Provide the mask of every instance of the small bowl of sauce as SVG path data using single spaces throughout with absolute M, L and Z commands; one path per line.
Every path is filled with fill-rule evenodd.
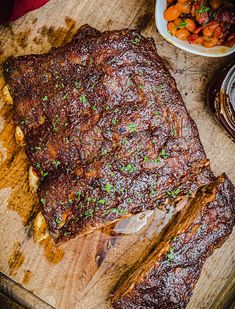
M 207 98 L 208 103 L 220 124 L 221 124 L 233 140 L 235 142 L 235 63 L 232 63 L 219 72 L 211 82 L 208 89 Z

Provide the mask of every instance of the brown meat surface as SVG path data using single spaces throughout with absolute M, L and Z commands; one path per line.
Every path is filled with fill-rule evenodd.
M 46 54 L 38 55 L 31 55 L 8 59 L 4 67 L 4 75 L 14 100 L 14 119 L 16 124 L 21 127 L 25 135 L 27 156 L 31 164 L 41 177 L 41 181 L 38 192 L 42 211 L 47 221 L 51 235 L 58 241 L 66 240 L 78 234 L 83 234 L 132 214 L 162 206 L 193 192 L 199 187 L 213 180 L 213 175 L 209 167 L 195 124 L 188 113 L 177 89 L 175 81 L 168 71 L 157 53 L 153 40 L 142 36 L 138 31 L 132 30 L 111 31 L 102 33 L 88 26 L 83 26 L 77 33 L 71 42 Z
M 216 248 L 222 245 L 232 231 L 235 221 L 235 191 L 233 186 L 225 174 L 218 177 L 214 183 L 205 186 L 199 189 L 194 199 L 177 214 L 175 216 L 160 240 L 154 251 L 142 265 L 116 293 L 113 299 L 113 307 L 119 309 L 149 308 L 156 309 L 181 309 L 186 307 L 195 285 L 200 275 L 204 262 L 212 253 Z

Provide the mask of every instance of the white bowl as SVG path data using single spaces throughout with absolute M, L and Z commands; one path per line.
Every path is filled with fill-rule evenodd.
M 210 48 L 206 48 L 202 46 L 198 45 L 194 45 L 187 42 L 189 41 L 183 41 L 178 39 L 170 34 L 167 29 L 167 22 L 164 18 L 163 14 L 167 7 L 167 1 L 165 0 L 156 0 L 155 16 L 156 26 L 160 34 L 170 43 L 179 48 L 192 53 L 195 54 L 203 56 L 212 57 L 221 57 L 226 56 L 235 52 L 235 46 L 232 47 L 218 46 Z

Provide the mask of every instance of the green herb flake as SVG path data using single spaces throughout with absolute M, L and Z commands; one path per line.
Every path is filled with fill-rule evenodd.
M 160 115 L 160 112 L 159 111 L 155 111 L 155 115 L 156 117 Z
M 96 106 L 94 106 L 91 108 L 95 111 L 97 111 L 98 110 Z
M 144 162 L 149 162 L 149 159 L 146 155 L 144 158 Z
M 68 98 L 68 94 L 65 94 L 63 97 L 63 99 L 67 99 Z
M 127 125 L 127 128 L 130 133 L 136 132 L 137 126 L 135 123 L 131 123 Z
M 21 120 L 20 124 L 21 122 L 21 125 L 25 125 L 29 122 L 25 119 L 22 119 L 24 120 Z
M 97 201 L 99 202 L 98 203 L 103 205 L 107 202 L 106 201 L 105 199 L 101 199 Z
M 55 218 L 55 222 L 59 225 L 61 223 L 61 219 L 57 216 Z
M 43 205 L 47 204 L 46 203 L 46 202 L 45 198 L 41 198 L 40 200 Z
M 52 131 L 57 132 L 58 132 L 58 127 L 57 127 L 55 122 L 52 122 Z
M 44 172 L 40 164 L 41 163 L 36 162 L 35 165 L 35 166 L 40 172 L 43 177 L 46 177 L 48 174 L 48 172 Z
M 181 192 L 180 188 L 178 188 L 174 191 L 169 191 L 168 190 L 167 195 L 171 197 L 175 197 Z
M 79 191 L 78 190 L 75 194 L 78 200 L 80 200 L 81 196 L 82 193 Z
M 80 102 L 84 104 L 88 103 L 87 102 L 87 99 L 85 95 L 81 95 L 80 98 Z
M 131 164 L 127 164 L 129 165 L 123 166 L 121 168 L 122 173 L 123 172 L 127 172 L 134 173 L 136 171 L 136 167 Z
M 167 254 L 167 258 L 169 261 L 174 259 L 175 255 L 174 254 L 174 248 L 172 247 L 170 247 L 168 253 Z
M 171 136 L 175 137 L 177 135 L 176 128 L 174 126 L 171 131 Z
M 56 161 L 53 161 L 53 163 L 55 166 L 56 167 L 57 167 L 62 163 L 58 160 L 54 160 Z
M 104 190 L 108 193 L 110 193 L 112 191 L 113 187 L 113 185 L 109 183 L 107 183 L 104 188 Z
M 150 194 L 150 196 L 154 197 L 155 195 L 156 197 L 157 192 L 153 189 L 151 189 Z
M 167 155 L 165 149 L 162 149 L 160 154 L 163 159 L 167 159 L 168 156 Z
M 113 118 L 112 120 L 112 124 L 115 125 L 117 125 L 118 121 L 116 118 Z
M 134 201 L 130 198 L 127 198 L 127 202 L 128 204 L 132 204 L 133 202 Z
M 161 158 L 159 157 L 156 158 L 152 161 L 157 164 L 161 163 Z
M 69 198 L 68 201 L 69 204 L 73 204 L 74 200 L 73 202 L 73 199 Z
M 47 101 L 48 100 L 48 96 L 44 96 L 43 98 L 42 96 L 42 101 Z
M 127 212 L 126 209 L 121 209 L 111 208 L 110 211 L 117 214 L 125 214 Z
M 177 27 L 178 28 L 180 29 L 185 27 L 189 24 L 185 21 L 183 21 L 179 23 Z
M 210 7 L 206 7 L 202 2 L 200 5 L 201 6 L 200 9 L 196 10 L 197 13 L 201 14 L 205 12 L 208 13 L 210 11 Z
M 80 85 L 78 81 L 75 81 L 74 84 L 75 88 L 78 89 Z
M 140 41 L 140 38 L 136 37 L 135 38 L 131 40 L 131 43 L 135 45 L 139 45 Z
M 86 218 L 92 217 L 93 215 L 94 210 L 93 209 L 89 209 L 85 211 L 85 214 Z

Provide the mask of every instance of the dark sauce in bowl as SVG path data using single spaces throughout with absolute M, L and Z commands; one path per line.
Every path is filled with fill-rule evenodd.
M 235 142 L 235 63 L 232 63 L 216 74 L 215 77 L 210 84 L 208 89 L 207 98 L 209 104 L 213 112 L 218 120 L 222 125 Z

